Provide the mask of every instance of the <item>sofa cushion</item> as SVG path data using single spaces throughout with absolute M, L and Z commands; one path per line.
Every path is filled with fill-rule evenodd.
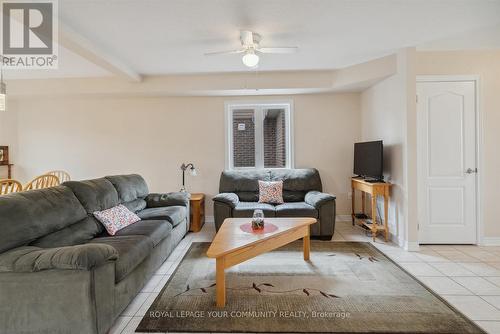
M 318 218 L 318 211 L 312 206 L 304 202 L 293 202 L 281 204 L 276 206 L 276 217 L 307 217 Z
M 142 199 L 146 197 L 149 192 L 148 187 L 144 179 L 140 175 L 136 174 L 129 174 L 131 175 L 126 175 L 106 176 L 105 179 L 109 180 L 113 185 L 115 187 L 119 197 L 120 203 L 129 202 L 138 199 L 138 198 Z
M 171 192 L 169 193 L 152 193 L 148 195 L 145 199 L 147 204 L 147 208 L 151 208 L 173 206 L 183 206 L 188 207 L 190 202 L 191 195 L 186 192 Z
M 119 282 L 135 269 L 150 253 L 153 248 L 153 242 L 151 238 L 140 235 L 132 235 L 128 236 L 119 236 L 96 238 L 89 243 L 98 243 L 110 245 L 118 252 L 118 259 L 115 263 L 115 282 Z
M 232 192 L 236 193 L 241 192 L 258 192 L 258 180 L 266 181 L 270 181 L 270 170 L 224 170 L 221 175 L 219 187 L 219 192 Z
M 33 241 L 30 245 L 38 247 L 47 248 L 68 246 L 86 243 L 104 231 L 104 226 L 93 217 L 87 217 L 82 220 L 58 231 L 46 235 Z
M 259 193 L 258 191 L 254 192 L 246 191 L 241 191 L 236 193 L 235 193 L 238 197 L 240 201 L 247 202 L 258 202 L 259 198 Z
M 293 191 L 283 190 L 283 198 L 284 202 L 302 202 L 305 200 L 305 196 L 307 193 L 303 191 Z
M 135 213 L 136 213 L 146 208 L 147 204 L 145 200 L 143 199 L 139 199 L 139 198 L 132 201 L 125 202 L 121 203 L 131 211 Z
M 247 202 L 258 202 L 259 192 L 258 180 L 266 181 L 270 181 L 270 170 L 227 170 L 222 172 L 220 180 L 219 189 L 219 193 L 236 193 L 238 196 L 240 201 Z
M 83 219 L 87 216 L 83 207 L 70 189 L 64 186 L 58 186 L 49 188 L 16 193 L 0 196 L 0 252 L 17 247 L 25 245 L 41 237 L 73 224 Z
M 148 219 L 159 220 L 165 220 L 169 222 L 174 227 L 176 226 L 187 218 L 187 211 L 186 207 L 182 206 L 171 206 L 167 207 L 162 207 L 148 208 L 141 211 L 137 213 L 140 218 L 144 220 L 150 220 Z
M 11 250 L 0 255 L 0 272 L 34 272 L 53 269 L 70 270 L 89 270 L 105 263 L 105 262 L 117 259 L 118 255 L 117 251 L 112 247 L 108 245 L 92 244 L 83 244 L 74 246 L 51 248 L 46 249 L 30 246 L 20 247 Z
M 322 185 L 320 176 L 318 170 L 314 168 L 306 168 L 304 169 L 274 169 L 270 171 L 270 180 L 272 181 L 283 180 L 284 184 L 284 190 L 291 191 L 297 191 L 306 192 L 314 190 L 322 192 Z
M 283 180 L 283 196 L 284 202 L 303 202 L 306 193 L 310 191 L 322 191 L 322 185 L 319 173 L 315 168 L 308 168 L 306 169 L 276 169 L 270 171 L 270 179 L 273 181 Z
M 264 213 L 264 217 L 275 217 L 275 208 L 272 204 L 253 202 L 239 202 L 237 206 L 233 210 L 233 216 L 237 218 L 252 217 L 254 210 L 261 209 Z
M 97 179 L 82 181 L 68 181 L 62 184 L 71 189 L 85 209 L 90 214 L 96 211 L 101 211 L 118 205 L 119 201 L 118 194 L 115 188 L 111 182 L 104 178 Z
M 158 245 L 160 242 L 170 234 L 172 230 L 172 226 L 169 222 L 161 220 L 141 220 L 141 221 L 126 227 L 122 229 L 115 234 L 117 236 L 140 235 L 146 236 L 151 238 L 154 246 Z

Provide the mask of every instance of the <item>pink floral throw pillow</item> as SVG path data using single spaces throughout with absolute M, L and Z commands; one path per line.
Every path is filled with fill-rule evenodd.
M 259 181 L 259 203 L 280 204 L 284 203 L 283 198 L 283 181 Z
M 120 205 L 101 211 L 97 211 L 93 213 L 96 219 L 100 221 L 104 226 L 110 235 L 114 235 L 120 230 L 128 226 L 141 220 L 136 214 L 132 212 L 124 206 L 120 204 Z

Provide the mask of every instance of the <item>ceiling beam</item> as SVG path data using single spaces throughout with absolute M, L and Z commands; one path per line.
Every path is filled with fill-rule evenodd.
M 142 81 L 142 77 L 127 64 L 122 61 L 116 56 L 109 53 L 105 50 L 60 21 L 59 22 L 59 38 L 58 43 L 62 46 L 87 60 L 112 73 L 133 82 L 138 82 Z
M 148 97 L 171 96 L 247 96 L 270 95 L 288 95 L 339 92 L 359 92 L 388 77 L 397 73 L 397 58 L 394 54 L 364 63 L 337 70 L 311 71 L 285 71 L 256 73 L 249 72 L 213 74 L 145 76 L 142 83 L 130 82 L 114 77 L 53 79 L 37 80 L 9 80 L 9 98 L 24 98 L 42 96 L 87 96 L 91 95 L 106 96 L 139 96 Z

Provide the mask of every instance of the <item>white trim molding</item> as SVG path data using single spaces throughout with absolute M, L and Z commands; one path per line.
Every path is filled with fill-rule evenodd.
M 285 113 L 285 126 L 286 148 L 286 166 L 283 168 L 294 168 L 294 142 L 293 135 L 294 131 L 293 114 L 293 101 L 289 100 L 274 101 L 260 100 L 255 101 L 229 101 L 225 102 L 225 169 L 260 169 L 264 168 L 263 135 L 263 131 L 262 126 L 264 118 L 264 111 L 270 108 L 283 109 Z M 233 111 L 237 109 L 249 109 L 253 110 L 255 121 L 255 159 L 255 167 L 242 167 L 238 168 L 233 166 L 233 126 Z
M 482 246 L 500 246 L 500 237 L 483 237 L 480 244 Z
M 412 252 L 415 251 L 415 252 L 420 250 L 418 242 L 413 242 L 405 241 L 404 244 L 404 250 Z
M 352 218 L 351 215 L 336 215 L 336 222 L 352 222 Z

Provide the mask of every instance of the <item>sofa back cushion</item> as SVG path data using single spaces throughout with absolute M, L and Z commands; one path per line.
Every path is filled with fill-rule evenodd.
M 141 211 L 147 207 L 147 203 L 145 199 L 139 198 L 138 199 L 131 201 L 121 203 L 131 211 L 135 213 Z
M 0 196 L 0 252 L 28 244 L 37 239 L 48 234 L 58 231 L 83 219 L 87 216 L 85 210 L 73 193 L 70 188 L 63 186 L 58 186 L 44 189 L 10 194 L 11 195 Z
M 270 170 L 253 170 L 249 171 L 241 170 L 227 170 L 222 172 L 220 180 L 219 189 L 219 193 L 236 193 L 241 201 L 246 202 L 257 202 L 259 198 L 259 189 L 258 180 L 265 181 L 270 181 Z
M 147 185 L 143 177 L 137 174 L 132 174 L 128 175 L 107 176 L 104 178 L 111 182 L 117 191 L 120 203 L 121 204 L 134 201 L 138 199 L 143 199 L 149 194 L 149 190 Z
M 283 198 L 285 202 L 300 202 L 304 201 L 305 194 L 310 191 L 322 191 L 322 182 L 318 171 L 312 167 L 307 169 L 279 169 L 271 170 L 271 180 L 276 181 L 283 180 Z
M 48 248 L 70 246 L 87 243 L 98 235 L 104 232 L 104 226 L 93 217 L 88 216 L 81 220 L 60 230 L 53 232 L 35 240 L 29 245 L 44 248 Z
M 67 181 L 62 185 L 69 187 L 73 192 L 85 209 L 88 214 L 92 214 L 93 212 L 105 210 L 118 205 L 119 203 L 119 197 L 117 191 L 111 182 L 105 178 L 82 181 Z
M 258 181 L 283 181 L 283 198 L 285 202 L 298 202 L 303 201 L 306 193 L 313 190 L 322 191 L 321 179 L 318 171 L 313 168 L 308 169 L 281 169 L 259 170 L 234 170 L 222 172 L 220 180 L 219 191 L 221 193 L 225 192 L 236 193 L 241 201 L 246 202 L 257 202 L 259 199 L 259 188 Z
M 129 175 L 125 175 L 107 176 L 104 178 L 112 183 L 116 190 L 118 194 L 119 199 L 119 203 L 124 205 L 126 207 L 131 211 L 135 213 L 143 210 L 146 206 L 146 202 L 144 199 L 149 193 L 148 187 L 143 177 L 137 174 L 131 174 Z

